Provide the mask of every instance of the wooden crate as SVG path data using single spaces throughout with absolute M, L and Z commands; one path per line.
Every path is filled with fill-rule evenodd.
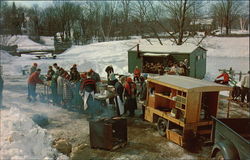
M 177 133 L 173 131 L 169 130 L 166 130 L 167 139 L 168 139 L 173 142 L 181 146 L 183 146 L 183 137 Z

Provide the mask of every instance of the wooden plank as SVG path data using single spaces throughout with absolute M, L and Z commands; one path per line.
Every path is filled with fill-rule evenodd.
M 155 93 L 156 96 L 158 96 L 168 99 L 172 101 L 174 101 L 170 96 L 166 96 L 160 93 Z
M 157 107 L 155 105 L 155 96 L 149 95 L 148 98 L 148 106 L 153 108 Z
M 184 122 L 181 121 L 171 116 L 170 117 L 170 112 L 167 112 L 161 111 L 157 109 L 149 107 L 146 108 L 149 110 L 150 114 L 152 114 L 152 118 L 154 113 L 155 114 L 168 120 L 174 123 L 183 127 L 184 127 Z
M 168 87 L 182 91 L 185 91 L 186 93 L 187 89 L 177 86 L 163 82 L 153 79 L 148 79 L 148 81 L 154 83 Z
M 145 107 L 145 114 L 144 119 L 150 122 L 153 122 L 153 114 L 150 109 L 150 107 Z
M 199 121 L 200 117 L 201 95 L 201 93 L 195 92 L 191 92 L 190 94 L 190 91 L 187 95 L 187 99 L 186 112 L 186 123 L 194 123 Z
M 210 130 L 197 130 L 197 133 L 200 135 L 204 135 L 211 134 L 211 130 L 212 132 L 211 128 Z
M 166 130 L 167 139 L 168 139 L 173 142 L 181 146 L 183 146 L 183 137 L 177 133 L 173 131 L 169 130 Z

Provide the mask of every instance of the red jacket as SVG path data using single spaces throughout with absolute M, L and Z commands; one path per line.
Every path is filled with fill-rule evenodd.
M 229 75 L 227 73 L 223 73 L 216 78 L 224 77 L 223 78 L 223 82 L 229 82 Z
M 134 73 L 135 78 L 136 77 L 140 77 L 140 75 L 141 73 L 139 68 L 135 68 Z
M 136 84 L 132 82 L 126 82 L 124 86 L 125 90 L 125 94 L 126 98 L 128 96 L 136 95 Z
M 38 83 L 42 84 L 43 82 L 39 77 L 39 73 L 37 72 L 33 72 L 35 73 L 32 73 L 28 79 L 28 84 L 31 84 L 36 85 L 36 83 Z

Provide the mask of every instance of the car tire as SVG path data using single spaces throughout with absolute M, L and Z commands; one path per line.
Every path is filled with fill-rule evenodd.
M 160 117 L 161 118 L 158 118 L 157 124 L 157 128 L 160 135 L 164 137 L 166 136 L 166 130 L 168 125 L 168 121 Z

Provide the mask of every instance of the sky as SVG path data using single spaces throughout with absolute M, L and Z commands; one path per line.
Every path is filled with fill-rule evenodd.
M 33 0 L 27 1 L 23 1 L 19 0 L 21 1 L 7 1 L 10 3 L 15 2 L 16 6 L 21 6 L 32 7 L 32 6 L 37 4 L 38 6 L 44 8 L 42 7 L 46 7 L 53 4 L 53 1 L 39 1 Z

